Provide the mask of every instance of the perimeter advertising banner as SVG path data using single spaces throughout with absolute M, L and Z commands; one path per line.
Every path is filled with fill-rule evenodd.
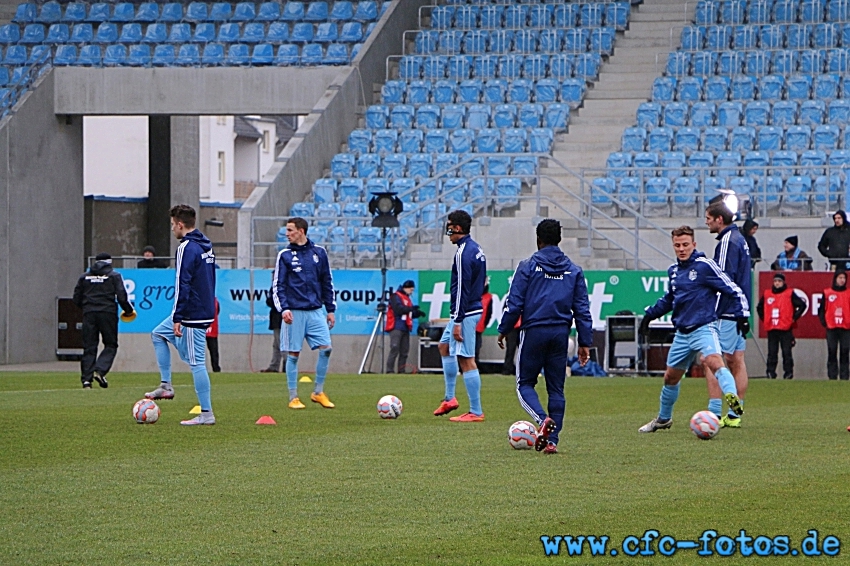
M 801 272 L 785 271 L 786 283 L 806 304 L 806 309 L 803 315 L 795 324 L 793 328 L 795 339 L 825 339 L 826 331 L 820 322 L 818 316 L 823 297 L 823 291 L 832 285 L 833 272 Z M 764 291 L 772 286 L 774 272 L 764 271 L 759 273 L 758 283 L 759 295 L 753 298 L 753 311 Z M 759 336 L 763 338 L 767 338 L 767 334 L 760 323 Z

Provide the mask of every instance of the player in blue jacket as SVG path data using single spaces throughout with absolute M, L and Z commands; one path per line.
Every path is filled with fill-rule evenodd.
M 717 234 L 718 243 L 715 248 L 714 261 L 718 266 L 743 292 L 751 305 L 751 259 L 748 245 L 745 238 L 733 222 L 733 215 L 723 202 L 714 202 L 707 207 L 705 214 L 705 223 L 712 234 Z M 719 294 L 717 299 L 718 329 L 723 356 L 728 367 L 735 379 L 738 395 L 743 405 L 748 386 L 748 374 L 745 360 L 746 336 L 749 331 L 748 324 L 743 332 L 739 332 L 735 315 L 735 299 Z M 721 417 L 722 409 L 721 390 L 716 378 L 710 369 L 706 369 L 706 382 L 709 393 L 709 410 Z M 741 427 L 741 418 L 730 410 L 721 419 L 721 426 L 737 428 Z
M 480 397 L 480 376 L 475 360 L 476 327 L 483 311 L 481 299 L 486 281 L 486 260 L 483 250 L 470 236 L 472 219 L 466 211 L 458 210 L 448 214 L 446 233 L 457 248 L 451 272 L 450 320 L 442 336 L 438 347 L 441 355 L 445 382 L 445 397 L 434 412 L 435 416 L 444 415 L 458 408 L 459 404 L 455 396 L 455 389 L 458 366 L 463 373 L 464 382 L 470 401 L 470 411 L 449 419 L 454 422 L 476 422 L 485 420 Z
M 704 357 L 704 365 L 712 370 L 717 377 L 720 387 L 731 410 L 740 416 L 743 411 L 732 374 L 724 365 L 716 325 L 717 316 L 715 305 L 717 292 L 734 299 L 733 310 L 740 329 L 746 323 L 749 316 L 749 304 L 741 289 L 722 272 L 715 262 L 696 250 L 693 228 L 682 226 L 672 231 L 673 246 L 677 257 L 677 263 L 668 268 L 669 283 L 667 292 L 654 305 L 647 308 L 639 331 L 645 335 L 651 321 L 672 311 L 672 322 L 676 330 L 674 340 L 669 351 L 660 402 L 659 416 L 640 428 L 639 432 L 648 433 L 671 427 L 673 406 L 678 397 L 681 378 L 692 363 L 701 353 Z
M 173 399 L 174 391 L 172 387 L 170 342 L 176 349 L 182 360 L 190 365 L 196 392 L 202 412 L 194 418 L 180 422 L 184 425 L 215 425 L 215 419 L 211 405 L 210 380 L 206 365 L 206 328 L 212 324 L 216 314 L 215 297 L 215 257 L 210 240 L 195 228 L 196 214 L 192 207 L 185 205 L 176 205 L 170 211 L 172 233 L 181 242 L 177 248 L 174 305 L 172 313 L 152 331 L 152 339 L 158 366 L 161 374 L 161 383 L 154 391 L 144 394 L 148 399 Z
M 564 386 L 566 374 L 568 340 L 574 318 L 578 336 L 578 353 L 581 366 L 587 362 L 592 341 L 592 323 L 586 282 L 581 267 L 574 264 L 560 249 L 561 225 L 556 219 L 545 219 L 539 223 L 536 230 L 538 251 L 528 258 L 520 262 L 513 276 L 498 330 L 498 344 L 503 350 L 505 338 L 522 316 L 516 365 L 517 394 L 522 407 L 537 423 L 539 431 L 534 448 L 547 454 L 557 454 L 557 446 L 565 412 Z M 548 395 L 548 417 L 542 406 L 535 388 L 542 369 Z
M 289 393 L 289 409 L 304 409 L 305 405 L 300 400 L 297 393 L 298 373 L 298 359 L 305 339 L 312 350 L 319 350 L 316 368 L 315 385 L 311 400 L 326 408 L 335 407 L 323 390 L 332 348 L 330 332 L 334 325 L 336 304 L 331 271 L 326 251 L 323 247 L 315 245 L 307 236 L 308 224 L 303 218 L 295 217 L 287 220 L 286 233 L 289 244 L 278 255 L 272 283 L 275 308 L 282 313 L 281 352 L 288 352 L 286 370 Z

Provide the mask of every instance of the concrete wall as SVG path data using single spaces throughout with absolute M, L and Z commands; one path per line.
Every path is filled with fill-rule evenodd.
M 218 258 L 236 258 L 236 244 L 239 206 L 218 206 L 201 203 L 199 210 L 198 226 L 201 230 L 213 243 L 215 253 Z M 205 221 L 214 219 L 224 221 L 224 227 L 205 225 Z M 235 267 L 235 264 L 219 262 L 220 267 L 228 268 Z
M 56 80 L 54 92 L 56 113 L 88 115 L 192 115 L 307 114 L 342 67 L 315 67 L 293 68 L 284 67 L 160 68 L 96 68 L 62 67 L 54 69 Z
M 147 245 L 147 200 L 132 201 L 127 199 L 99 199 L 89 197 L 85 198 L 85 257 L 89 257 L 105 251 L 113 256 L 141 256 L 143 248 Z
M 17 105 L 15 114 L 0 123 L 0 236 L 0 363 L 20 363 L 50 360 L 55 358 L 56 296 L 69 296 L 83 268 L 84 223 L 83 219 L 82 118 L 55 115 L 53 111 L 55 76 L 52 70 L 42 77 Z

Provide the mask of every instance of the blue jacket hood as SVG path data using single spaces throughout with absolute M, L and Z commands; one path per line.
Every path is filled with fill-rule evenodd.
M 703 258 L 707 256 L 701 251 L 695 250 L 687 260 L 683 261 L 677 259 L 677 263 L 680 268 L 685 268 L 691 265 L 696 262 L 697 258 Z
M 206 252 L 210 251 L 212 248 L 212 244 L 210 240 L 201 232 L 197 229 L 195 229 L 187 234 L 180 240 L 183 241 L 189 240 L 195 242 L 200 245 L 202 249 Z
M 558 246 L 547 246 L 534 253 L 530 258 L 543 269 L 544 273 L 551 275 L 560 274 L 571 269 L 573 265 L 571 261 Z

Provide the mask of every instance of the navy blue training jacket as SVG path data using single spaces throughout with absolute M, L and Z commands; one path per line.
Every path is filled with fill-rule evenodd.
M 548 246 L 539 250 L 529 258 L 520 262 L 513 276 L 508 296 L 505 300 L 502 317 L 498 329 L 499 333 L 505 335 L 513 329 L 518 319 L 522 315 L 522 329 L 538 326 L 551 325 L 562 325 L 569 329 L 575 318 L 579 345 L 589 347 L 592 343 L 592 322 L 586 281 L 581 268 L 571 262 L 558 246 Z
M 289 310 L 316 310 L 324 305 L 328 313 L 333 313 L 336 309 L 335 297 L 331 272 L 326 251 L 322 246 L 316 246 L 309 237 L 305 245 L 298 245 L 290 243 L 278 255 L 272 283 L 274 291 L 274 306 L 280 313 Z
M 196 228 L 184 236 L 176 252 L 176 274 L 174 307 L 172 314 L 172 321 L 187 327 L 206 328 L 212 324 L 216 315 L 215 300 L 215 286 L 216 282 L 215 265 L 215 257 L 210 240 Z
M 456 323 L 460 323 L 465 317 L 483 313 L 481 298 L 483 294 L 486 281 L 486 258 L 482 249 L 469 235 L 466 235 L 456 243 L 458 247 L 452 267 L 451 276 L 451 298 L 450 303 L 452 320 Z
M 672 311 L 672 321 L 675 328 L 686 333 L 717 320 L 716 306 L 716 293 L 720 293 L 725 297 L 732 297 L 733 313 L 736 318 L 749 317 L 749 304 L 741 289 L 724 273 L 720 269 L 714 261 L 708 258 L 702 252 L 694 251 L 688 260 L 679 261 L 668 268 L 669 283 L 667 292 L 652 306 L 646 308 L 646 316 L 656 319 Z
M 749 248 L 745 238 L 736 225 L 732 224 L 719 233 L 717 238 L 719 242 L 715 248 L 714 260 L 717 265 L 743 292 L 748 302 L 752 304 L 751 291 L 751 262 Z M 718 294 L 716 309 L 719 318 L 730 319 L 735 319 L 735 303 L 738 299 Z

